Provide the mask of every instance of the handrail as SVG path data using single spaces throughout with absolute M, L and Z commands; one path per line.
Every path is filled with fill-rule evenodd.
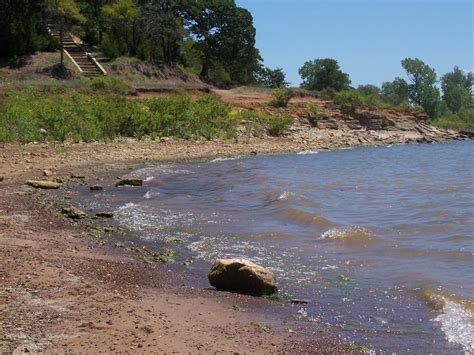
M 103 75 L 107 75 L 107 73 L 100 63 L 93 57 L 91 53 L 87 52 L 86 53 L 87 55 L 94 63 L 100 70 L 103 74 Z
M 73 58 L 66 49 L 62 48 L 62 49 L 67 56 L 73 63 L 78 69 L 81 74 L 83 71 L 81 67 L 79 65 Z

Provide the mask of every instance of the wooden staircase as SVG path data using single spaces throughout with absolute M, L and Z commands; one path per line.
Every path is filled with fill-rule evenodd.
M 90 78 L 106 75 L 107 73 L 91 54 L 86 51 L 84 47 L 76 43 L 70 34 L 64 31 L 62 41 L 62 46 L 66 55 L 67 55 L 76 66 L 83 75 Z M 50 28 L 51 35 L 55 38 L 61 43 L 60 32 L 59 30 L 54 28 Z

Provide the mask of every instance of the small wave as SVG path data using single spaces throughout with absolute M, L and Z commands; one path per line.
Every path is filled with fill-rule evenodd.
M 132 209 L 136 206 L 135 203 L 129 202 L 131 203 L 127 203 L 124 205 L 119 207 L 118 210 L 119 211 L 121 212 L 124 211 Z
M 286 192 L 286 191 L 282 193 L 278 198 L 278 200 L 287 200 L 292 197 L 295 196 L 295 193 L 290 192 Z
M 160 193 L 159 192 L 155 192 L 151 190 L 149 190 L 143 197 L 146 199 L 151 199 L 152 197 L 160 195 Z
M 156 178 L 153 176 L 149 176 L 145 178 L 144 181 L 147 182 L 151 181 Z
M 318 154 L 319 152 L 320 151 L 312 150 L 304 150 L 306 151 L 301 151 L 296 154 L 299 155 L 305 155 Z
M 467 241 L 471 241 L 473 238 L 469 236 L 458 235 L 455 235 L 441 239 L 442 241 L 455 242 Z
M 357 226 L 352 227 L 344 228 L 334 228 L 327 231 L 321 235 L 320 240 L 331 240 L 347 244 L 366 244 L 372 242 L 376 240 L 376 236 L 372 232 L 367 229 L 363 227 Z
M 474 351 L 474 301 L 463 299 L 455 295 L 443 293 L 437 290 L 429 289 L 421 291 L 419 295 L 426 301 L 429 308 L 443 312 L 433 319 L 434 322 L 440 322 L 442 330 L 445 334 L 448 341 L 454 343 L 460 344 L 466 352 L 470 353 Z
M 227 161 L 231 161 L 239 159 L 239 157 L 219 157 L 217 158 L 216 158 L 211 161 L 212 163 L 219 162 Z
M 333 222 L 318 214 L 308 212 L 293 208 L 289 208 L 279 212 L 280 216 L 293 222 L 299 223 L 307 225 L 311 225 L 317 227 L 328 227 L 336 225 Z

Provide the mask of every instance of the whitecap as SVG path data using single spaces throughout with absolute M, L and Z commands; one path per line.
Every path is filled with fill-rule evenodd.
M 305 151 L 301 151 L 296 154 L 299 155 L 306 155 L 317 154 L 320 152 L 316 150 L 307 150 Z
M 157 196 L 161 194 L 159 192 L 155 192 L 151 190 L 149 190 L 143 197 L 146 199 L 150 199 L 154 196 Z
M 286 192 L 286 191 L 282 193 L 278 198 L 278 200 L 286 200 L 291 197 L 294 196 L 295 196 L 295 194 L 291 192 Z
M 474 315 L 472 311 L 464 307 L 458 303 L 450 300 L 444 299 L 445 303 L 442 314 L 438 315 L 433 321 L 440 322 L 442 331 L 444 332 L 448 341 L 462 345 L 465 351 L 468 353 L 474 352 L 474 327 L 471 325 L 474 320 Z
M 236 160 L 239 158 L 237 157 L 218 157 L 220 158 L 216 158 L 211 161 L 213 163 L 218 162 L 229 161 Z

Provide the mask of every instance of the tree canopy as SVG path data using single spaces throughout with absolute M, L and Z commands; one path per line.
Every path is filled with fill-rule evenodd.
M 299 69 L 299 73 L 303 81 L 301 85 L 304 88 L 311 90 L 317 90 L 319 91 L 328 88 L 332 88 L 338 91 L 348 88 L 351 82 L 348 74 L 342 72 L 338 63 L 335 59 L 326 58 L 324 59 L 317 59 L 305 62 L 303 66 Z
M 474 80 L 474 77 L 472 73 L 465 73 L 458 67 L 454 67 L 454 70 L 442 76 L 441 81 L 441 85 L 443 93 L 443 98 L 449 110 L 454 113 L 459 112 L 462 108 L 471 107 L 473 106 L 472 88 Z

